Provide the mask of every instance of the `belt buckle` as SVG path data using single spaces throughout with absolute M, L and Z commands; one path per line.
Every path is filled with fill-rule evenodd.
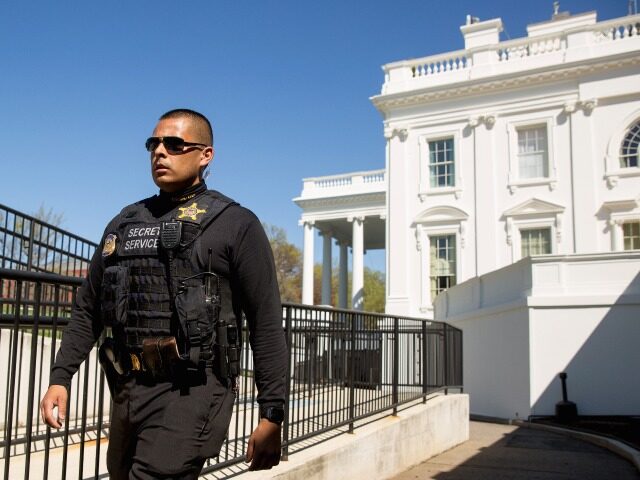
M 131 370 L 134 371 L 141 371 L 142 369 L 140 360 L 136 354 L 131 352 L 130 351 L 131 366 Z

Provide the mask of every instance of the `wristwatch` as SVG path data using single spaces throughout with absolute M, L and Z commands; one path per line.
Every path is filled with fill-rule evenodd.
M 260 410 L 260 417 L 265 418 L 271 422 L 276 424 L 281 425 L 284 419 L 284 409 L 279 407 L 275 407 L 271 406 L 273 407 L 268 407 Z

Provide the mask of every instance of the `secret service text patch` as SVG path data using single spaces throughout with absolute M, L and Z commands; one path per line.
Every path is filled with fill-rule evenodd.
M 159 242 L 160 224 L 137 224 L 128 226 L 125 231 L 123 241 L 120 243 L 119 256 L 144 255 L 157 255 Z

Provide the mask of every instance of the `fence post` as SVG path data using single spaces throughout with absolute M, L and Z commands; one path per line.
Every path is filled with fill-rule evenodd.
M 351 313 L 351 339 L 350 358 L 348 363 L 349 367 L 350 399 L 349 397 L 349 420 L 350 420 L 348 433 L 353 433 L 354 429 L 355 405 L 355 359 L 356 327 L 356 319 L 357 313 Z
M 290 397 L 291 391 L 291 380 L 292 358 L 292 331 L 291 306 L 287 305 L 286 307 L 285 322 L 285 333 L 288 353 L 287 370 L 285 389 L 284 419 L 283 424 L 283 443 L 281 459 L 284 461 L 288 461 L 289 431 L 290 424 L 289 419 L 289 414 L 291 401 Z
M 444 365 L 444 377 L 445 395 L 449 394 L 448 393 L 449 379 L 448 356 L 448 335 L 447 324 L 443 322 L 443 327 L 444 349 L 443 347 L 444 355 L 443 361 Z
M 393 368 L 392 403 L 393 401 L 393 416 L 397 415 L 398 397 L 399 369 L 399 348 L 400 344 L 399 339 L 399 321 L 398 317 L 394 317 L 394 345 Z
M 423 403 L 427 403 L 426 402 L 428 391 L 428 370 L 427 335 L 427 322 L 422 320 L 422 361 L 423 367 L 422 372 L 423 394 Z

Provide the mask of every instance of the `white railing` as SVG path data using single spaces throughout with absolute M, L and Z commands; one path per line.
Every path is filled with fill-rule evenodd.
M 386 171 L 382 169 L 372 171 L 358 172 L 336 175 L 307 178 L 303 179 L 303 190 L 300 198 L 309 197 L 367 193 L 386 191 Z
M 517 60 L 531 59 L 536 67 L 541 67 L 547 57 L 550 67 L 560 62 L 586 58 L 580 53 L 587 51 L 588 46 L 611 42 L 618 42 L 640 36 L 640 15 L 632 15 L 624 17 L 585 25 L 570 26 L 565 30 L 530 36 L 483 46 L 414 59 L 395 62 L 384 65 L 385 79 L 381 94 L 394 93 L 409 89 L 431 85 L 440 86 L 449 81 L 466 81 L 474 77 L 507 73 L 507 69 L 515 69 L 528 68 L 528 64 Z M 609 52 L 597 51 L 596 55 L 605 55 Z M 562 58 L 558 58 L 558 52 L 567 53 Z M 630 43 L 630 48 L 636 48 L 634 43 Z M 493 67 L 500 65 L 498 71 Z
M 601 43 L 601 42 L 614 41 L 640 35 L 640 15 L 632 15 L 634 16 L 629 16 L 598 23 L 593 33 L 595 41 Z
M 324 178 L 314 180 L 314 187 L 319 188 L 330 188 L 351 185 L 352 181 L 352 176 L 340 175 L 342 176 L 335 176 Z
M 550 36 L 530 38 L 517 39 L 505 42 L 501 42 L 497 51 L 498 59 L 502 62 L 530 57 L 567 49 L 566 39 L 564 35 L 555 34 Z
M 465 50 L 445 53 L 444 54 L 426 57 L 408 62 L 408 66 L 411 68 L 413 77 L 420 77 L 448 72 L 462 70 L 471 67 L 471 58 Z
M 363 175 L 363 182 L 366 183 L 376 183 L 380 182 L 381 183 L 385 181 L 385 172 L 386 171 L 382 170 L 374 173 Z

